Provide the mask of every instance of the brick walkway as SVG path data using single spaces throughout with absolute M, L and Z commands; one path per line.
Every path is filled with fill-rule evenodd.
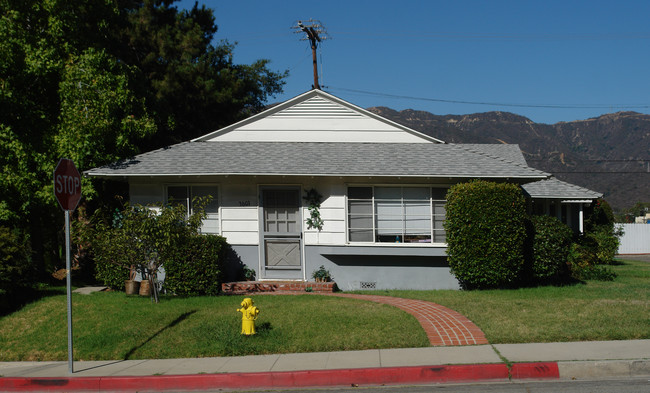
M 438 304 L 426 301 L 385 296 L 349 294 L 337 294 L 335 293 L 330 296 L 337 296 L 377 302 L 394 306 L 399 308 L 413 315 L 419 322 L 425 331 L 432 346 L 449 346 L 466 345 L 489 344 L 483 333 L 477 326 L 464 316 L 457 312 Z

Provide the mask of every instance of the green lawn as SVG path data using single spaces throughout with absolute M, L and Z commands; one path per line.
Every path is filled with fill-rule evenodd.
M 243 296 L 198 297 L 194 298 L 162 297 L 160 304 L 152 304 L 148 298 L 128 297 L 122 292 L 106 292 L 87 295 L 73 294 L 73 316 L 75 359 L 89 360 L 200 357 L 321 351 L 356 350 L 372 348 L 419 347 L 428 345 L 428 340 L 415 318 L 394 307 L 363 301 L 305 294 L 281 296 L 265 295 L 251 296 L 261 311 L 256 324 L 258 334 L 253 337 L 241 336 L 241 314 L 236 311 Z M 59 295 L 44 298 L 0 320 L 0 360 L 67 360 L 66 296 Z
M 510 290 L 464 291 L 399 291 L 377 292 L 393 296 L 426 300 L 440 304 L 455 310 L 466 316 L 482 329 L 490 343 L 513 343 L 643 339 L 650 339 L 650 263 L 637 261 L 624 261 L 612 267 L 619 276 L 612 282 L 591 281 L 581 284 L 559 287 L 551 286 Z
M 191 298 L 163 297 L 160 304 L 152 304 L 148 298 L 128 297 L 119 291 L 86 295 L 73 294 L 74 337 L 75 358 L 81 360 L 198 357 L 402 347 L 428 346 L 427 337 L 413 317 L 391 306 L 356 300 L 314 295 L 252 296 L 261 311 L 257 324 L 258 335 L 254 337 L 240 336 L 241 314 L 236 311 L 243 296 L 228 296 Z M 586 283 L 563 287 L 544 287 L 515 290 L 471 291 L 385 291 L 363 292 L 428 300 L 447 306 L 467 316 L 483 330 L 491 343 L 545 342 L 587 340 L 650 339 L 650 263 L 627 261 L 613 268 L 619 276 L 612 282 L 590 281 Z M 10 315 L 0 318 L 0 361 L 23 360 L 67 360 L 66 298 L 62 291 L 57 295 L 45 297 Z

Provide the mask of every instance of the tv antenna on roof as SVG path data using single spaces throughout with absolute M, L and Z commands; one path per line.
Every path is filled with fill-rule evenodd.
M 311 18 L 305 22 L 298 20 L 295 26 L 292 26 L 292 29 L 296 30 L 295 33 L 305 33 L 306 37 L 301 38 L 301 40 L 309 40 L 311 45 L 312 53 L 313 65 L 314 83 L 313 88 L 321 90 L 318 80 L 317 61 L 316 51 L 318 43 L 330 38 L 327 34 L 326 29 L 319 20 L 315 20 Z

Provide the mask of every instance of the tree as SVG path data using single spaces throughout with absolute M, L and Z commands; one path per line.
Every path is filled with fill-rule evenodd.
M 250 65 L 237 65 L 233 63 L 234 45 L 224 40 L 213 46 L 212 42 L 217 28 L 212 10 L 195 4 L 191 10 L 179 10 L 172 5 L 174 1 L 154 0 L 144 0 L 140 6 L 126 10 L 125 15 L 127 22 L 125 28 L 115 32 L 117 44 L 112 53 L 123 62 L 134 65 L 142 74 L 142 91 L 147 94 L 147 101 L 157 116 L 156 121 L 160 131 L 147 147 L 155 148 L 193 138 L 220 127 L 231 124 L 260 110 L 269 97 L 281 91 L 287 72 L 279 73 L 268 69 L 269 60 L 260 60 Z
M 281 92 L 286 72 L 271 72 L 265 59 L 250 65 L 234 65 L 232 54 L 235 46 L 225 41 L 213 46 L 212 41 L 217 28 L 212 10 L 195 5 L 191 10 L 178 10 L 173 0 L 107 0 L 98 2 L 86 0 L 0 0 L 0 167 L 0 224 L 24 233 L 30 241 L 41 272 L 52 269 L 61 260 L 62 218 L 52 192 L 52 172 L 61 154 L 73 158 L 81 171 L 153 148 L 188 139 L 235 121 L 261 108 L 269 97 Z M 87 202 L 96 197 L 95 188 L 101 185 L 84 180 L 84 194 Z
M 73 56 L 65 66 L 59 86 L 61 112 L 57 132 L 54 137 L 58 156 L 72 159 L 79 168 L 91 168 L 132 155 L 138 151 L 137 143 L 156 132 L 156 125 L 148 113 L 144 99 L 136 97 L 132 89 L 130 75 L 135 67 L 122 64 L 104 51 L 90 48 L 78 56 Z M 93 196 L 94 189 L 88 179 L 83 179 L 84 183 L 82 188 L 86 197 Z

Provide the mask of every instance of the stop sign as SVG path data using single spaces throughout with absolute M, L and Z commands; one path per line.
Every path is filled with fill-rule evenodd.
M 81 197 L 81 177 L 72 160 L 68 159 L 60 159 L 54 171 L 54 190 L 55 196 L 62 209 L 71 211 L 75 209 Z

